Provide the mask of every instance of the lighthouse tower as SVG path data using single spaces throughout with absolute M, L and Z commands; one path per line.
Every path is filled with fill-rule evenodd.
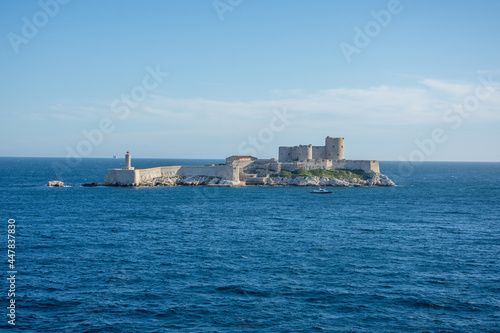
M 131 167 L 131 156 L 129 151 L 128 150 L 125 156 L 125 166 L 121 168 L 123 169 L 126 170 L 134 170 L 134 167 Z

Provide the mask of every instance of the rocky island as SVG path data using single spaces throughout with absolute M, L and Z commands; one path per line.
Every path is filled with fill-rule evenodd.
M 338 138 L 326 137 L 325 146 L 302 145 L 289 147 L 279 147 L 279 159 L 258 159 L 252 156 L 234 155 L 226 158 L 225 164 L 216 164 L 204 166 L 168 166 L 143 169 L 136 169 L 131 166 L 131 156 L 129 152 L 125 155 L 125 166 L 120 169 L 108 169 L 104 183 L 105 186 L 247 186 L 251 185 L 288 186 L 396 186 L 387 176 L 380 173 L 378 160 L 345 160 L 344 155 L 344 138 Z
M 62 181 L 52 180 L 54 181 L 49 181 L 47 185 L 49 187 L 65 187 L 65 185 Z

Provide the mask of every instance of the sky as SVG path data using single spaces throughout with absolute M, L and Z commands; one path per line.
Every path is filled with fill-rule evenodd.
M 0 9 L 0 156 L 53 157 L 110 157 L 130 151 L 134 157 L 163 158 L 206 158 L 221 159 L 231 155 L 252 155 L 262 158 L 278 157 L 278 147 L 302 144 L 324 145 L 325 136 L 345 137 L 345 158 L 350 159 L 372 159 L 398 161 L 500 161 L 500 19 L 500 1 L 373 0 L 369 1 L 297 0 L 158 0 L 142 1 L 52 0 L 30 1 L 2 0 Z

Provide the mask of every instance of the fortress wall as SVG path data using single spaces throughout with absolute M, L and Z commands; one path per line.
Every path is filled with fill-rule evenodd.
M 308 154 L 308 147 L 303 145 L 301 145 L 296 148 L 298 156 L 298 161 L 307 160 Z
M 188 177 L 197 176 L 204 176 L 225 178 L 226 179 L 235 181 L 239 181 L 239 168 L 237 167 L 234 168 L 230 165 L 219 165 L 215 166 L 181 166 L 176 175 Z
M 233 181 L 233 167 L 229 165 L 224 165 L 220 166 L 218 165 L 216 166 L 170 166 L 135 170 L 140 173 L 140 178 L 141 182 L 151 180 L 155 178 L 180 176 L 187 177 L 204 176 L 225 178 Z
M 379 162 L 378 160 L 373 160 L 369 161 L 370 163 L 370 170 L 375 172 L 380 173 L 380 169 Z
M 337 138 L 327 137 L 325 140 L 325 146 L 300 145 L 291 147 L 279 147 L 279 154 L 278 159 L 280 162 L 293 161 L 304 161 L 310 159 L 323 159 L 340 160 L 344 159 L 344 138 Z
M 291 161 L 299 160 L 299 155 L 300 157 L 299 150 L 298 146 L 294 147 L 290 147 L 289 150 L 290 151 L 289 156 Z
M 243 172 L 252 174 L 263 175 L 278 173 L 281 171 L 280 165 L 279 161 L 278 163 L 275 159 L 263 159 L 261 160 L 259 159 L 248 165 L 243 168 L 242 167 Z
M 258 159 L 254 161 L 251 162 L 253 163 L 277 163 L 276 159 L 272 158 L 268 159 Z
M 290 148 L 292 147 L 279 147 L 279 154 L 278 159 L 281 163 L 281 161 L 286 161 L 290 160 Z
M 215 177 L 217 176 L 217 172 L 216 167 L 198 166 L 183 166 L 178 170 L 177 175 L 186 177 L 203 176 Z
M 254 163 L 254 160 L 241 160 L 239 161 L 235 161 L 240 168 L 243 168 L 250 164 Z
M 313 146 L 312 149 L 312 159 L 326 159 L 326 153 L 325 146 Z
M 375 172 L 380 172 L 379 167 L 379 161 L 359 160 L 326 160 L 318 161 L 312 160 L 314 161 L 290 162 L 285 162 L 281 163 L 281 170 L 292 171 L 303 168 L 307 170 L 318 169 L 339 169 L 358 170 L 362 170 L 366 172 L 374 171 Z
M 379 166 L 379 162 L 377 161 L 363 160 L 344 160 L 340 161 L 332 161 L 332 168 L 339 169 L 358 170 L 362 170 L 366 172 L 374 171 L 375 172 L 380 172 Z
M 326 169 L 330 168 L 331 164 L 331 161 L 327 160 L 322 160 L 320 161 L 304 161 L 303 164 L 303 168 L 307 170 L 320 169 Z
M 161 168 L 159 167 L 155 167 L 157 168 L 139 169 L 135 170 L 138 175 L 138 184 L 144 183 L 152 180 L 152 179 L 161 177 Z
M 182 167 L 180 166 L 168 166 L 164 167 L 161 167 L 161 177 L 173 177 L 177 175 L 179 170 Z
M 287 162 L 281 163 L 281 170 L 292 171 L 294 171 L 302 168 L 306 169 L 306 162 L 294 161 L 296 162 Z M 317 163 L 317 161 L 312 161 L 314 162 L 307 164 L 310 166 Z
M 314 158 L 314 150 L 312 145 L 298 145 L 300 146 L 288 147 L 279 147 L 279 162 L 286 161 L 300 161 Z
M 281 162 L 281 170 L 289 171 L 293 171 L 304 167 L 304 162 Z
M 108 169 L 106 175 L 104 182 L 105 185 L 124 186 L 136 186 L 139 182 L 139 175 L 138 170 L 113 169 Z
M 221 166 L 171 166 L 132 170 L 118 169 L 108 169 L 106 177 L 104 181 L 105 185 L 118 186 L 138 186 L 142 184 L 150 182 L 155 178 L 181 176 L 189 177 L 200 176 L 218 177 L 228 179 L 228 180 L 239 181 L 239 167 L 233 167 L 229 165 L 223 165 Z
M 144 169 L 139 169 L 135 170 L 138 175 L 138 182 L 139 184 L 143 183 L 147 183 L 151 181 L 155 178 L 168 177 L 172 177 L 176 175 L 178 170 L 179 170 L 180 166 L 169 166 L 165 167 L 159 167 Z
M 303 161 L 291 162 L 281 163 L 281 168 L 282 170 L 291 171 L 297 170 L 302 168 L 307 170 L 320 169 L 327 169 L 331 168 L 332 162 L 331 160 L 311 160 L 309 161 Z

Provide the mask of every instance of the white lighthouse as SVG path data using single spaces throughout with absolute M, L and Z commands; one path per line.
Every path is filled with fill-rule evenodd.
M 134 170 L 134 167 L 131 167 L 131 155 L 129 151 L 128 150 L 125 156 L 125 166 L 121 168 L 123 169 L 126 170 Z

